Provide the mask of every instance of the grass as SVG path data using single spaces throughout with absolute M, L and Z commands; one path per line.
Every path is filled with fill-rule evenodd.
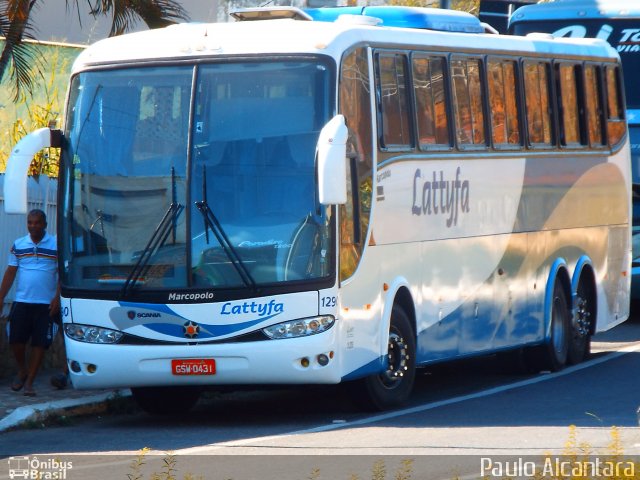
M 596 454 L 588 443 L 580 441 L 577 428 L 572 425 L 569 429 L 569 433 L 561 454 L 557 455 L 546 454 L 542 456 L 542 462 L 537 461 L 535 471 L 532 475 L 513 474 L 503 475 L 478 475 L 477 480 L 513 480 L 518 479 L 539 480 L 640 480 L 640 463 L 629 457 L 625 457 L 620 431 L 618 427 L 612 427 L 609 433 L 610 437 L 604 454 Z M 145 448 L 140 451 L 130 466 L 130 473 L 126 475 L 128 480 L 204 480 L 204 476 L 187 473 L 180 477 L 178 475 L 178 458 L 172 453 L 167 453 L 162 460 L 162 465 L 159 472 L 152 473 L 146 478 L 142 470 L 146 463 L 145 456 L 151 449 Z M 428 472 L 414 472 L 414 459 L 405 458 L 393 472 L 389 472 L 385 460 L 378 460 L 373 463 L 371 471 L 360 474 L 352 473 L 343 480 L 429 480 Z M 323 477 L 321 469 L 312 467 L 308 474 L 301 473 L 300 480 L 340 480 L 335 478 Z M 216 480 L 236 480 L 232 478 L 220 478 Z M 244 480 L 240 475 L 237 480 Z M 450 480 L 458 480 L 455 476 Z

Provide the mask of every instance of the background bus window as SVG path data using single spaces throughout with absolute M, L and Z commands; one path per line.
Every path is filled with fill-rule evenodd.
M 488 83 L 493 144 L 499 148 L 518 147 L 521 143 L 516 95 L 517 89 L 515 71 L 515 62 L 508 60 L 488 60 Z
M 548 64 L 526 61 L 523 66 L 524 70 L 525 100 L 526 109 L 527 131 L 530 145 L 538 147 L 541 146 L 551 146 L 552 142 L 551 127 L 551 113 L 549 107 L 549 85 Z
M 347 152 L 349 160 L 347 171 L 347 203 L 340 206 L 340 280 L 342 281 L 354 274 L 360 260 L 366 239 L 371 208 L 372 183 L 372 123 L 368 59 L 367 50 L 361 47 L 345 56 L 341 66 L 339 98 L 340 106 L 339 110 L 345 117 L 349 133 Z
M 377 54 L 377 70 L 378 74 L 377 91 L 381 123 L 380 128 L 381 147 L 387 149 L 411 149 L 411 130 L 410 114 L 406 84 L 406 56 L 399 54 Z
M 456 124 L 456 138 L 459 146 L 465 147 L 474 146 L 486 146 L 484 123 L 484 116 L 480 75 L 480 59 L 454 59 L 451 63 L 451 74 L 453 85 L 454 112 Z
M 614 66 L 606 66 L 606 80 L 607 102 L 608 113 L 607 118 L 607 129 L 610 145 L 616 145 L 623 138 L 625 130 L 624 116 L 620 91 L 619 69 Z
M 416 55 L 412 59 L 412 73 L 413 88 L 416 105 L 417 128 L 419 145 L 421 149 L 438 147 L 446 149 L 450 148 L 449 124 L 447 116 L 446 99 L 444 84 L 444 58 L 438 57 L 424 57 Z
M 601 83 L 601 68 L 597 65 L 587 64 L 584 69 L 585 100 L 587 112 L 587 122 L 589 141 L 590 146 L 595 147 L 602 147 L 605 142 L 606 137 L 603 128 L 603 107 Z
M 578 103 L 577 66 L 572 64 L 562 63 L 557 66 L 557 77 L 560 99 L 559 108 L 560 106 L 560 140 L 562 145 L 567 146 L 578 146 L 583 143 L 581 137 L 580 114 Z

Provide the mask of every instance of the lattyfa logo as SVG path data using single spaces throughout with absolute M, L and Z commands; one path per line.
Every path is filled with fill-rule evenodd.
M 20 456 L 8 457 L 9 479 L 21 478 L 26 479 L 51 480 L 62 480 L 67 479 L 67 471 L 73 468 L 72 461 L 62 461 L 55 458 L 39 459 L 38 457 Z

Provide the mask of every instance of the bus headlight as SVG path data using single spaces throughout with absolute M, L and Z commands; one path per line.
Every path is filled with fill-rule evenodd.
M 292 320 L 284 322 L 267 327 L 262 330 L 269 338 L 274 339 L 293 338 L 312 335 L 323 332 L 332 327 L 336 319 L 332 316 L 323 316 L 300 319 Z
M 124 334 L 122 332 L 105 328 L 79 324 L 69 323 L 64 325 L 64 329 L 67 336 L 72 339 L 82 342 L 90 343 L 109 344 L 118 343 Z

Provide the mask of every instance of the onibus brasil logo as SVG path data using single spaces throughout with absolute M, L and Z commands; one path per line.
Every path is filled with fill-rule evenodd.
M 39 459 L 38 457 L 20 456 L 8 457 L 9 479 L 21 478 L 26 479 L 51 480 L 62 480 L 67 479 L 67 472 L 73 468 L 71 461 L 62 461 L 55 458 Z

